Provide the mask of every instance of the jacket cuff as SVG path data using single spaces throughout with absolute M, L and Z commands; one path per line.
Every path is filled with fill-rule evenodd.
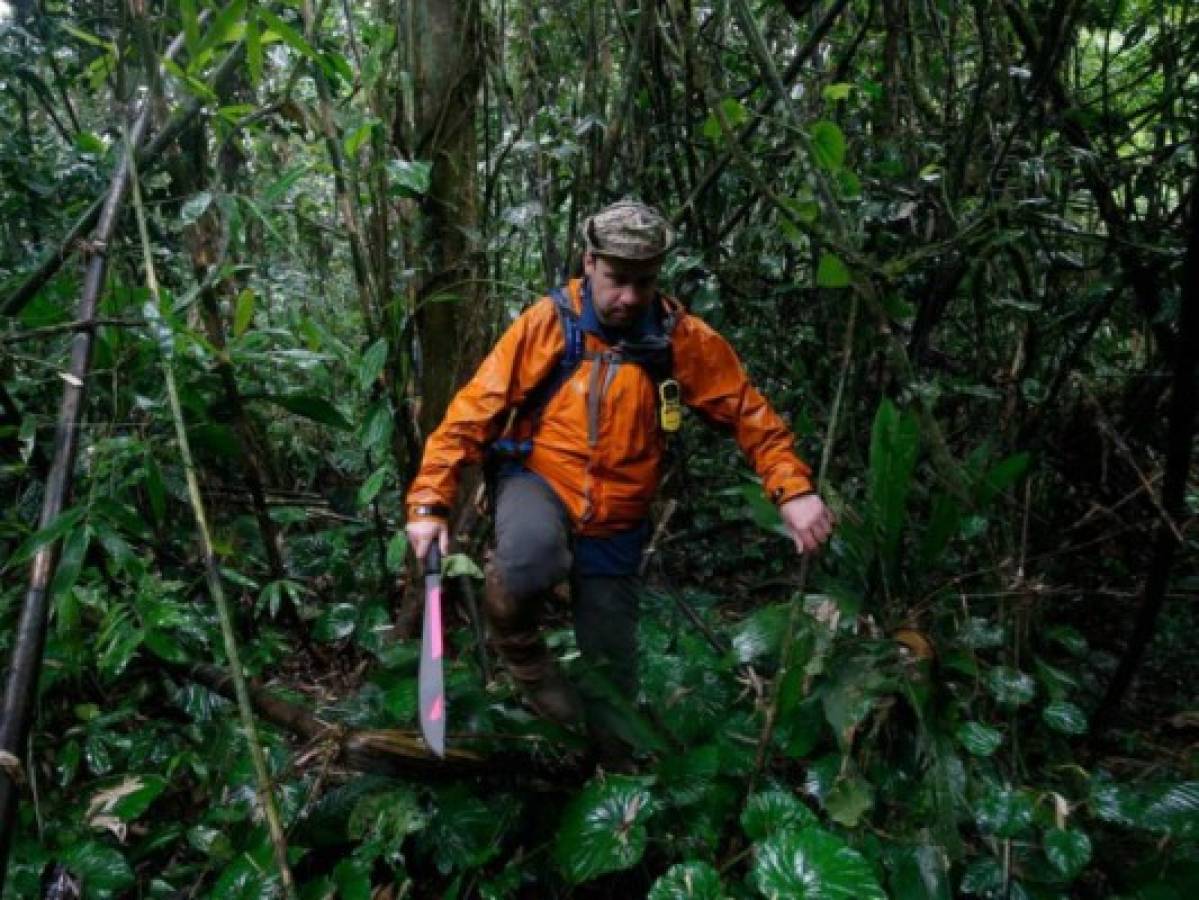
M 407 506 L 407 521 L 448 521 L 450 514 L 450 507 L 440 504 L 413 503 Z
M 777 507 L 793 499 L 811 494 L 816 494 L 817 491 L 810 479 L 800 477 L 787 478 L 783 483 L 776 486 L 769 492 L 768 496 L 772 503 Z

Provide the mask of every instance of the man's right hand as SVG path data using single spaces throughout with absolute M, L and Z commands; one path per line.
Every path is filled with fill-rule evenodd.
M 438 542 L 440 550 L 443 556 L 448 555 L 450 550 L 449 530 L 446 522 L 442 520 L 426 519 L 407 523 L 405 528 L 409 543 L 418 560 L 423 562 L 434 540 Z

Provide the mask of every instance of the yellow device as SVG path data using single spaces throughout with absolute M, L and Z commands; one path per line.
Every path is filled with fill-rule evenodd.
M 673 379 L 667 379 L 660 383 L 659 388 L 660 405 L 659 410 L 661 428 L 664 432 L 671 433 L 677 432 L 681 428 L 682 415 L 681 392 L 678 382 Z

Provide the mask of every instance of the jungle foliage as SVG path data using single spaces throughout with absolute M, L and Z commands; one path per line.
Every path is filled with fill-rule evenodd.
M 41 663 L 36 687 L 14 698 L 19 663 L 9 663 L 0 787 L 18 800 L 3 896 L 377 897 L 1185 898 L 1199 890 L 1193 440 L 1199 297 L 1199 16 L 1190 0 L 561 0 L 320 0 L 9 0 L 0 20 L 0 653 Z M 628 194 L 660 206 L 680 228 L 664 285 L 735 343 L 755 381 L 790 420 L 840 523 L 828 552 L 801 565 L 732 444 L 688 420 L 666 482 L 641 625 L 642 704 L 613 712 L 638 754 L 633 772 L 596 771 L 583 739 L 531 718 L 501 672 L 484 678 L 467 614 L 487 542 L 486 523 L 465 512 L 450 577 L 459 602 L 447 675 L 452 759 L 430 766 L 415 738 L 420 579 L 403 537 L 402 496 L 429 428 L 505 322 L 579 265 L 578 223 L 591 209 Z M 565 614 L 552 630 L 554 650 L 578 667 Z

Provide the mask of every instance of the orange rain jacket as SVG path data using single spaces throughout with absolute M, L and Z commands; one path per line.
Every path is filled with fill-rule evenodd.
M 610 348 L 598 335 L 586 333 L 585 359 L 543 408 L 535 435 L 529 422 L 517 422 L 513 437 L 533 437 L 533 448 L 523 465 L 543 478 L 564 504 L 578 534 L 600 537 L 623 531 L 644 521 L 660 477 L 665 438 L 659 427 L 655 384 L 639 365 L 589 356 Z M 441 425 L 429 436 L 420 471 L 407 494 L 410 521 L 433 517 L 414 514 L 416 506 L 453 506 L 462 466 L 482 461 L 487 445 L 501 434 L 508 414 L 553 372 L 565 350 L 563 332 L 553 300 L 546 296 L 523 313 L 497 343 L 469 383 L 454 398 Z M 766 493 L 776 504 L 811 491 L 810 468 L 796 456 L 790 431 L 759 391 L 750 384 L 738 357 L 725 339 L 672 298 L 662 298 L 678 319 L 671 335 L 674 378 L 679 382 L 682 401 L 711 423 L 727 427 L 763 482 Z M 582 313 L 582 279 L 574 279 L 565 287 L 576 311 Z M 587 402 L 594 391 L 601 392 L 597 402 Z

